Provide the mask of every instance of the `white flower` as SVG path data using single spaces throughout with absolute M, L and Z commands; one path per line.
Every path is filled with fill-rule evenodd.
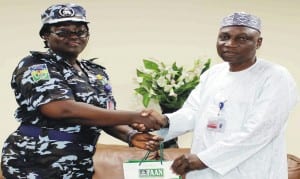
M 185 82 L 187 83 L 193 80 L 195 76 L 193 73 L 187 73 L 186 75 Z
M 139 85 L 139 87 L 135 89 L 136 93 L 143 96 L 143 103 L 146 108 L 151 100 L 156 100 L 156 102 L 161 103 L 172 108 L 177 108 L 181 107 L 183 103 L 187 96 L 195 86 L 199 83 L 199 79 L 202 72 L 208 69 L 210 65 L 210 58 L 204 65 L 200 63 L 200 60 L 195 61 L 193 69 L 188 70 L 179 66 L 175 62 L 171 65 L 166 65 L 162 62 L 144 59 L 144 67 L 137 70 L 137 76 L 136 80 Z M 205 67 L 205 69 L 202 68 Z
M 171 74 L 166 74 L 165 78 L 170 81 L 172 77 Z
M 185 73 L 183 74 L 179 77 L 177 81 L 179 82 L 184 81 L 185 77 L 186 79 L 186 74 Z
M 172 85 L 174 86 L 176 83 L 177 82 L 173 79 L 172 78 L 170 82 L 171 84 Z
M 169 96 L 177 97 L 177 95 L 174 91 L 172 87 L 169 93 Z
M 173 86 L 175 87 L 173 88 L 177 89 L 184 85 L 185 84 L 184 81 L 181 81 L 179 82 Z
M 152 96 L 156 95 L 155 91 L 152 89 L 149 90 L 150 96 Z
M 165 66 L 163 63 L 158 63 L 158 67 L 160 71 L 164 71 L 166 67 Z
M 178 72 L 176 71 L 171 68 L 171 69 L 168 70 L 168 72 L 172 77 L 176 75 Z
M 155 79 L 157 75 L 155 72 L 150 72 L 152 73 L 149 73 L 152 77 L 153 78 Z
M 164 91 L 168 93 L 171 91 L 172 87 L 172 85 L 167 85 L 165 86 L 164 87 Z
M 152 83 L 152 87 L 151 85 L 152 89 L 157 89 L 158 88 L 158 84 L 156 83 Z
M 156 82 L 159 87 L 163 87 L 166 86 L 167 82 L 168 81 L 164 78 L 166 77 L 160 76 L 157 80 Z
M 138 83 L 142 83 L 143 82 L 143 78 L 141 77 L 137 77 L 136 80 Z

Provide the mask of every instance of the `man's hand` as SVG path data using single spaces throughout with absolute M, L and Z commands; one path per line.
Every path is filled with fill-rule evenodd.
M 147 126 L 146 122 L 144 123 L 133 123 L 131 126 L 139 131 L 143 132 L 146 131 L 150 131 L 157 130 L 165 126 L 167 122 L 165 116 L 158 112 L 152 109 L 145 109 L 140 112 L 140 115 L 150 122 L 150 120 L 153 124 L 153 128 L 147 127 L 146 124 Z
M 131 139 L 131 141 L 130 141 L 133 146 L 136 147 L 147 150 L 151 151 L 155 151 L 159 149 L 160 144 L 161 140 L 162 142 L 163 140 L 164 139 L 159 136 L 148 133 L 136 133 Z
M 175 173 L 178 175 L 184 175 L 189 172 L 195 170 L 200 170 L 208 167 L 199 159 L 197 155 L 193 154 L 184 154 L 174 160 L 173 164 L 171 166 L 172 169 L 174 173 Z

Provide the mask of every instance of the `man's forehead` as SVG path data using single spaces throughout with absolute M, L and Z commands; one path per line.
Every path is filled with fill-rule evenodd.
M 255 29 L 243 26 L 227 26 L 225 27 L 220 28 L 219 33 L 220 33 L 236 34 L 236 35 L 240 34 L 255 35 L 261 33 Z

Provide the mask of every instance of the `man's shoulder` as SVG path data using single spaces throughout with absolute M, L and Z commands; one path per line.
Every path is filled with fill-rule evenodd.
M 218 63 L 216 64 L 211 66 L 208 71 L 213 72 L 219 72 L 223 70 L 228 70 L 229 66 L 228 67 L 228 63 L 224 62 L 220 62 L 222 63 Z
M 286 67 L 280 64 L 270 61 L 262 59 L 259 59 L 258 62 L 257 69 L 256 67 L 254 72 L 253 70 L 253 74 L 254 74 L 260 79 L 272 79 L 276 81 L 277 81 L 280 79 L 285 79 L 289 81 L 294 81 L 294 77 L 292 75 Z
M 287 68 L 284 66 L 280 64 L 272 62 L 273 61 L 266 60 L 261 58 L 259 59 L 258 60 L 258 66 L 262 69 L 266 70 L 264 71 L 269 71 L 273 73 L 276 72 L 282 73 L 283 72 L 288 72 Z

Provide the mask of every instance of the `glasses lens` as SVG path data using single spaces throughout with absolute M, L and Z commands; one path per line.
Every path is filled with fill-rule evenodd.
M 50 32 L 58 36 L 59 37 L 65 38 L 69 38 L 73 36 L 74 35 L 75 35 L 80 38 L 85 38 L 89 36 L 89 32 L 87 31 L 79 31 L 75 32 L 69 31 L 59 31 L 55 32 Z
M 78 31 L 78 32 L 74 32 L 74 35 L 76 33 L 77 36 L 83 38 L 87 37 L 89 34 L 87 31 Z

